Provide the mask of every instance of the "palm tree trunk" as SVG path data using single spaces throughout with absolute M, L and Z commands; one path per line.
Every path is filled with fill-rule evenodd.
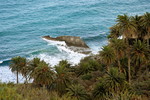
M 78 96 L 77 95 L 77 100 L 80 100 Z
M 17 71 L 17 85 L 19 83 L 18 78 L 18 68 Z
M 26 75 L 25 80 L 25 84 L 28 83 L 28 80 Z
M 149 39 L 147 39 L 147 46 L 149 50 Z
M 123 34 L 122 37 L 125 44 L 125 36 Z
M 118 62 L 119 71 L 121 72 L 121 66 L 119 58 L 117 62 Z
M 128 58 L 128 81 L 130 85 L 131 79 L 131 71 L 130 64 L 131 60 L 130 62 L 130 55 Z
M 109 71 L 110 70 L 108 65 L 106 66 L 107 68 L 108 73 Z
M 139 63 L 135 69 L 135 75 L 136 77 L 141 68 L 141 63 L 139 59 L 138 63 Z
M 129 40 L 130 39 L 126 38 L 126 44 L 129 45 Z

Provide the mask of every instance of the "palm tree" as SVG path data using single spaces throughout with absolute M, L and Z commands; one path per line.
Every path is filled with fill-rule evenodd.
M 34 59 L 30 61 L 28 67 L 28 71 L 30 79 L 32 78 L 32 75 L 31 75 L 34 71 L 37 66 L 38 68 L 38 66 L 41 62 L 42 61 L 38 58 L 34 58 Z
M 143 38 L 143 35 L 144 31 L 142 30 L 144 30 L 142 26 L 141 27 L 142 21 L 142 17 L 137 15 L 136 16 L 132 16 L 131 18 L 131 22 L 132 22 L 135 28 L 135 33 L 133 37 L 137 39 L 138 38 Z
M 125 75 L 123 73 L 119 73 L 117 68 L 111 68 L 109 72 L 106 72 L 107 76 L 106 74 L 103 78 L 104 78 L 104 85 L 105 83 L 106 87 L 109 87 L 109 90 L 113 92 L 115 91 L 116 92 L 121 91 L 124 87 L 126 83 L 125 79 Z
M 69 80 L 71 75 L 68 69 L 70 66 L 70 64 L 66 61 L 62 60 L 64 61 L 60 61 L 59 64 L 55 66 L 56 77 L 54 81 L 54 82 L 56 85 L 56 89 L 60 94 L 61 95 L 67 91 L 65 90 L 68 86 L 70 84 L 70 80 Z
M 147 39 L 147 43 L 149 46 L 150 33 L 150 13 L 146 12 L 142 17 L 142 25 L 146 30 L 147 31 L 145 37 Z
M 72 98 L 74 98 L 78 100 L 88 100 L 89 99 L 87 94 L 84 88 L 84 87 L 79 84 L 74 84 L 70 86 L 67 88 L 68 93 L 67 91 L 67 95 L 71 97 Z
M 108 93 L 109 95 L 108 86 L 107 88 L 103 82 L 98 82 L 95 86 L 92 92 L 92 98 L 95 100 L 105 100 L 105 97 Z
M 126 84 L 125 75 L 123 73 L 119 73 L 118 70 L 118 68 L 110 68 L 110 69 L 107 73 L 106 71 L 106 75 L 103 75 L 105 76 L 99 78 L 99 81 L 95 86 L 93 90 L 92 95 L 94 99 L 95 100 L 106 100 L 106 97 L 112 93 L 114 93 L 114 92 L 119 94 L 119 92 L 120 92 L 124 89 L 126 88 Z
M 123 40 L 119 39 L 111 39 L 110 41 L 110 45 L 114 50 L 114 52 L 116 56 L 118 64 L 119 69 L 121 72 L 121 68 L 120 59 L 124 57 L 125 53 L 124 49 L 125 50 L 127 48 L 126 45 Z
M 131 17 L 129 17 L 125 14 L 123 15 L 118 15 L 117 21 L 120 28 L 120 32 L 122 35 L 124 40 L 125 37 L 126 39 L 131 38 L 134 34 L 135 36 L 135 31 L 136 29 L 134 25 L 131 20 Z
M 16 57 L 15 57 L 11 59 L 11 63 L 9 67 L 10 68 L 12 72 L 16 72 L 17 76 L 16 74 L 17 78 L 17 83 L 19 83 L 18 77 L 19 73 L 23 72 L 22 70 L 25 66 L 26 68 L 26 58 L 25 58 L 18 56 Z M 25 75 L 23 73 L 21 74 Z
M 107 72 L 109 70 L 110 64 L 114 62 L 115 60 L 115 55 L 113 51 L 113 50 L 114 49 L 109 46 L 105 46 L 101 49 L 103 50 L 99 52 L 101 62 L 105 64 L 107 68 Z
M 35 83 L 43 86 L 44 87 L 47 85 L 51 84 L 53 82 L 53 78 L 54 72 L 52 71 L 47 63 L 43 61 L 42 60 L 34 70 L 32 74 L 31 73 L 31 77 L 33 77 Z
M 26 60 L 26 65 L 21 68 L 20 72 L 25 79 L 25 83 L 27 83 L 28 82 L 29 70 L 28 62 Z
M 81 61 L 78 67 L 77 68 L 77 72 L 78 76 L 85 74 L 90 73 L 93 71 L 97 70 L 100 65 L 99 64 L 96 60 L 92 59 L 88 59 L 87 61 Z
M 70 68 L 71 64 L 66 60 L 63 60 L 59 62 L 59 66 L 65 66 L 65 68 Z
M 110 36 L 109 34 L 108 38 L 119 38 L 117 37 L 121 36 L 120 30 L 120 26 L 117 24 L 113 25 L 115 26 L 110 27 Z
M 139 39 L 137 42 L 135 42 L 131 49 L 131 55 L 132 59 L 135 63 L 136 66 L 135 71 L 136 72 L 135 75 L 141 67 L 143 63 L 144 64 L 147 63 L 149 60 L 150 54 L 150 50 L 148 49 L 146 44 L 141 42 Z
M 127 61 L 127 76 L 128 76 L 128 81 L 130 85 L 130 82 L 131 82 L 131 45 L 125 44 L 126 48 L 124 49 L 124 58 L 122 59 L 123 60 L 123 62 L 125 61 L 126 62 Z M 127 59 L 127 60 L 126 60 Z M 125 64 L 124 64 L 125 65 Z M 125 66 L 124 67 L 125 67 Z

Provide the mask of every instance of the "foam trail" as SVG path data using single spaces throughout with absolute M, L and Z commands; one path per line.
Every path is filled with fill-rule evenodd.
M 48 42 L 50 46 L 51 45 L 61 45 L 66 46 L 66 45 L 65 41 L 54 41 L 43 38 L 42 39 Z
M 58 45 L 57 47 L 60 52 L 63 52 L 64 51 L 68 53 L 73 53 L 80 54 L 76 52 L 75 52 L 67 47 L 67 46 Z
M 64 51 L 68 53 L 72 53 L 81 54 L 73 51 L 74 50 L 69 49 L 69 48 L 64 41 L 56 41 L 48 40 L 44 38 L 42 39 L 48 42 L 48 45 L 55 45 L 58 49 L 60 52 Z

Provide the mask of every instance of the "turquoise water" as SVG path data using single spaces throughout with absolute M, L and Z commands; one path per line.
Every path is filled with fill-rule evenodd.
M 79 58 L 84 57 L 84 55 L 73 53 L 68 52 L 68 50 L 62 50 L 57 46 L 43 40 L 40 36 L 49 35 L 54 37 L 63 35 L 80 36 L 89 46 L 93 52 L 97 52 L 101 47 L 107 43 L 106 37 L 109 33 L 109 27 L 115 24 L 115 19 L 118 14 L 122 14 L 126 13 L 129 15 L 142 14 L 146 12 L 150 12 L 150 0 L 0 0 L 0 66 L 7 66 L 10 59 L 15 56 L 21 56 L 26 57 L 30 59 L 34 57 L 38 57 L 42 59 L 51 64 L 55 64 L 62 59 L 67 59 L 71 62 L 78 62 Z

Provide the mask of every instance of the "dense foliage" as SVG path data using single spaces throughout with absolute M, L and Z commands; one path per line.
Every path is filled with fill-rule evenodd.
M 149 41 L 150 37 L 150 14 L 148 12 L 141 16 L 136 15 L 136 16 L 119 15 L 117 18 L 117 23 L 110 28 L 110 34 L 108 37 L 109 41 L 108 45 L 103 47 L 99 54 L 95 55 L 88 56 L 81 60 L 79 64 L 75 66 L 71 66 L 66 60 L 60 61 L 59 64 L 52 68 L 50 65 L 43 61 L 38 58 L 34 58 L 33 60 L 28 60 L 23 57 L 16 57 L 12 58 L 12 62 L 10 68 L 12 71 L 17 73 L 17 83 L 18 83 L 18 74 L 22 74 L 26 78 L 26 84 L 5 84 L 0 83 L 0 99 L 5 100 L 66 100 L 148 100 L 150 97 L 150 51 L 149 47 L 150 45 Z M 27 83 L 27 82 L 32 79 L 32 83 Z M 119 37 L 122 36 L 122 38 Z

